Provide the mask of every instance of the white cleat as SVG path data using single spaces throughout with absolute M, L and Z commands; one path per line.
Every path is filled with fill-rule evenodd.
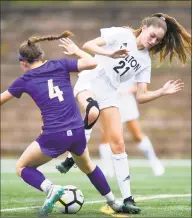
M 165 173 L 165 169 L 161 162 L 159 161 L 161 160 L 156 160 L 152 166 L 152 169 L 155 176 L 161 176 Z
M 51 189 L 50 190 L 47 195 L 46 199 L 43 206 L 42 207 L 40 211 L 40 216 L 46 216 L 50 213 L 51 213 L 54 207 L 54 205 L 63 194 L 64 192 L 64 188 L 62 186 L 56 185 L 52 185 Z

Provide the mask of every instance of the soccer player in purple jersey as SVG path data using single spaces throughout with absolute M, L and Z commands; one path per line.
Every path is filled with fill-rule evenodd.
M 16 169 L 18 175 L 27 183 L 33 187 L 48 194 L 39 214 L 45 216 L 52 212 L 55 202 L 63 195 L 64 191 L 63 186 L 55 185 L 42 174 L 37 168 L 67 151 L 71 152 L 76 163 L 81 170 L 87 175 L 91 182 L 100 193 L 100 194 L 106 198 L 108 204 L 114 211 L 128 213 L 128 208 L 124 205 L 117 202 L 100 168 L 91 161 L 86 145 L 86 141 L 84 129 L 84 124 L 74 96 L 70 80 L 70 72 L 78 72 L 84 70 L 96 68 L 97 64 L 94 58 L 77 47 L 68 37 L 72 35 L 70 31 L 65 31 L 59 36 L 31 37 L 26 41 L 21 44 L 19 51 L 19 59 L 21 67 L 25 73 L 14 81 L 10 87 L 6 91 L 1 94 L 1 105 L 14 97 L 20 98 L 23 93 L 27 93 L 34 101 L 40 109 L 43 121 L 42 132 L 37 139 L 30 144 L 21 156 L 17 162 Z M 43 60 L 43 52 L 37 42 L 44 41 L 57 40 L 60 39 L 61 43 L 59 46 L 63 47 L 65 55 L 77 55 L 80 59 L 73 59 Z M 135 207 L 133 212 L 135 213 Z

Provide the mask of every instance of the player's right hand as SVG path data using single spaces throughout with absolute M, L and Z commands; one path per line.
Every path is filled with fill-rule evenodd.
M 72 55 L 76 54 L 76 53 L 79 48 L 73 41 L 68 38 L 63 38 L 59 40 L 61 41 L 60 42 L 63 44 L 59 44 L 59 46 L 64 48 L 65 49 L 64 54 L 68 55 Z
M 129 55 L 129 51 L 126 49 L 121 49 L 111 52 L 110 53 L 108 56 L 115 59 L 120 58 L 124 58 L 128 56 Z

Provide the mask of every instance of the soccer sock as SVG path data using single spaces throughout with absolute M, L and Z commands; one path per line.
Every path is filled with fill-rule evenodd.
M 138 149 L 142 151 L 144 153 L 145 157 L 147 157 L 150 162 L 151 165 L 153 165 L 155 160 L 157 160 L 157 158 L 155 152 L 153 148 L 153 146 L 151 142 L 147 136 L 145 136 L 140 143 L 137 144 Z
M 45 179 L 41 184 L 40 186 L 43 191 L 44 191 L 47 195 L 49 191 L 52 185 L 53 185 L 51 181 L 47 179 Z
M 100 193 L 102 196 L 106 195 L 111 191 L 108 183 L 104 175 L 98 166 L 96 166 L 96 167 L 91 173 L 87 174 L 87 175 L 91 182 Z
M 114 171 L 112 159 L 112 152 L 110 146 L 110 144 L 108 143 L 104 144 L 100 144 L 99 147 L 99 151 L 102 167 L 102 169 L 105 175 L 108 176 L 112 177 L 114 175 Z
M 114 195 L 111 191 L 107 194 L 103 196 L 106 198 L 107 202 L 110 202 L 115 200 L 115 196 Z
M 127 156 L 128 155 L 125 152 L 120 154 L 113 154 L 112 156 L 115 172 L 118 183 L 123 199 L 127 198 L 131 196 L 130 183 L 130 179 L 129 166 Z
M 91 135 L 92 129 L 85 129 L 85 133 L 87 144 L 89 140 Z
M 41 191 L 44 190 L 41 187 L 41 185 L 46 178 L 45 177 L 41 172 L 36 169 L 32 167 L 26 167 L 22 169 L 21 176 L 24 181 L 35 188 Z

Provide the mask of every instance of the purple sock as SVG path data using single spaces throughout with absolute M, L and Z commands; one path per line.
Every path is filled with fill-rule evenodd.
M 111 190 L 107 181 L 103 173 L 99 167 L 97 165 L 96 167 L 93 172 L 92 172 L 86 175 L 89 177 L 89 178 L 91 182 L 100 193 L 102 196 L 108 194 Z
M 30 167 L 26 167 L 22 169 L 21 176 L 24 181 L 30 185 L 41 191 L 43 190 L 40 187 L 40 186 L 45 179 L 44 175 L 41 172 L 34 168 Z

